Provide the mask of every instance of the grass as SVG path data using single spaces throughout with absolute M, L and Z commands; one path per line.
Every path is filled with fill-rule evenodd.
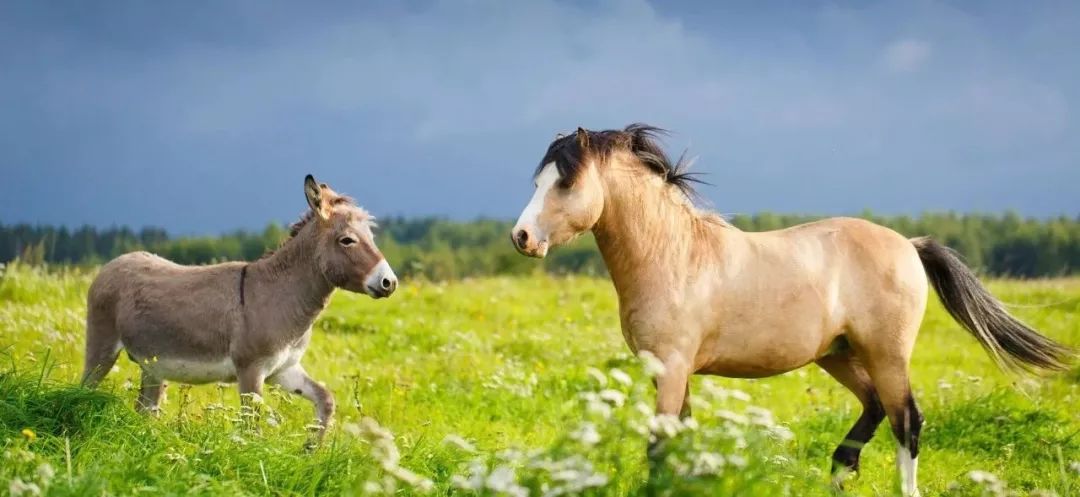
M 815 367 L 764 380 L 694 379 L 696 427 L 648 416 L 652 393 L 646 372 L 626 350 L 619 328 L 614 292 L 607 280 L 577 277 L 490 278 L 446 283 L 407 282 L 392 299 L 377 301 L 339 291 L 317 325 L 304 367 L 336 393 L 339 410 L 325 445 L 311 454 L 302 450 L 313 413 L 309 402 L 271 389 L 258 421 L 250 423 L 232 386 L 171 387 L 160 418 L 143 418 L 132 411 L 139 370 L 124 357 L 98 392 L 74 387 L 81 365 L 86 290 L 93 275 L 72 271 L 8 266 L 0 284 L 0 493 L 64 495 L 321 495 L 325 494 L 540 495 L 626 495 L 658 490 L 675 495 L 827 495 L 829 455 L 859 414 L 855 399 Z M 1080 497 L 1080 369 L 1045 379 L 1016 378 L 997 371 L 980 347 L 934 303 L 928 311 L 913 360 L 915 393 L 927 419 L 920 458 L 920 485 L 923 495 L 1004 495 L 1004 485 L 1024 496 L 1041 490 Z M 1080 345 L 1080 279 L 995 282 L 990 287 L 1018 316 L 1060 341 Z M 861 476 L 847 485 L 852 495 L 894 495 L 894 441 L 885 425 L 863 452 Z M 645 441 L 650 429 L 679 433 L 669 445 L 670 463 L 657 473 L 653 489 L 646 486 Z

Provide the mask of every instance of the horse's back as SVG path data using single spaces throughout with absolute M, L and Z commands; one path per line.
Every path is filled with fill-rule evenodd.
M 917 251 L 911 241 L 892 229 L 859 218 L 831 218 L 807 225 L 821 236 L 831 237 L 831 250 L 825 252 L 825 264 L 834 267 L 839 285 L 837 294 L 841 305 L 846 311 L 850 327 L 871 330 L 887 327 L 905 328 L 917 325 L 922 317 L 928 293 L 928 285 L 923 266 Z

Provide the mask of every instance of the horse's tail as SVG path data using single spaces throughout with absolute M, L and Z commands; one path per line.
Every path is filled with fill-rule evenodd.
M 1076 353 L 1072 349 L 1043 336 L 1007 312 L 1002 303 L 991 295 L 971 269 L 966 266 L 955 251 L 927 237 L 911 238 L 930 281 L 936 291 L 942 304 L 949 314 L 979 341 L 998 365 L 1004 369 L 1032 372 L 1036 370 L 1062 371 L 1068 369 Z

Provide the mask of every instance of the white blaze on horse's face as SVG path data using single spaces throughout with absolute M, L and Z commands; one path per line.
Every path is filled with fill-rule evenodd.
M 552 162 L 545 165 L 536 177 L 536 189 L 532 198 L 521 214 L 511 234 L 513 243 L 519 252 L 528 256 L 543 258 L 550 248 L 563 244 L 591 228 L 598 221 L 603 205 L 603 188 L 593 165 L 581 165 L 572 185 L 563 185 L 556 163 Z
M 548 234 L 539 227 L 540 216 L 544 209 L 547 197 L 559 179 L 559 174 L 554 162 L 545 165 L 535 179 L 536 189 L 530 201 L 521 214 L 512 232 L 515 245 L 522 254 L 541 258 L 545 256 L 549 247 Z

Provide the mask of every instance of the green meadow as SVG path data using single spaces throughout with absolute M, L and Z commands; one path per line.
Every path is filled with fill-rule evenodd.
M 650 367 L 628 353 L 619 328 L 614 290 L 606 279 L 572 276 L 495 277 L 444 282 L 406 281 L 392 298 L 380 301 L 338 291 L 318 322 L 303 365 L 337 395 L 336 421 L 322 446 L 308 453 L 304 448 L 314 411 L 307 401 L 270 388 L 257 410 L 242 410 L 233 385 L 171 386 L 159 417 L 142 417 L 133 411 L 139 368 L 123 355 L 99 391 L 76 387 L 81 367 L 86 291 L 94 274 L 74 269 L 40 269 L 15 264 L 0 270 L 0 494 L 27 495 L 636 495 L 836 495 L 828 484 L 829 455 L 860 413 L 856 399 L 814 366 L 762 381 L 696 377 L 694 421 L 687 423 L 651 417 Z M 934 299 L 924 320 L 913 361 L 914 390 L 925 415 L 919 478 L 923 496 L 1041 495 L 1080 496 L 1080 369 L 1047 378 L 1014 377 L 998 371 L 977 343 L 947 316 Z M 1080 278 L 990 282 L 991 289 L 1019 317 L 1057 340 L 1080 346 Z M 885 423 L 863 453 L 861 475 L 846 482 L 844 495 L 895 495 L 894 441 Z M 658 431 L 670 436 L 668 461 L 649 482 L 645 451 L 647 437 Z

